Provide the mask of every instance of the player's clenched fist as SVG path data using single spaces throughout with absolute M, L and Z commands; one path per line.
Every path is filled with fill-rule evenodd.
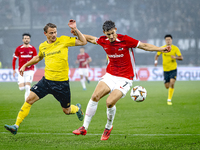
M 72 29 L 76 29 L 76 21 L 72 19 L 70 20 L 69 21 L 68 26 Z

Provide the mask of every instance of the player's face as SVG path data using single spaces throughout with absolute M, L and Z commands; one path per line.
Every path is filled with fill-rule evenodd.
M 22 41 L 23 41 L 24 44 L 27 45 L 30 43 L 30 37 L 28 36 L 24 36 Z
M 117 36 L 116 32 L 117 30 L 117 28 L 114 28 L 108 31 L 104 31 L 104 33 L 109 40 L 110 42 L 114 42 L 116 40 Z
M 56 41 L 57 33 L 57 28 L 48 28 L 47 33 L 46 32 L 44 33 L 47 38 L 47 41 L 50 43 L 52 43 Z
M 85 53 L 84 52 L 84 48 L 81 48 L 80 51 L 81 54 Z
M 172 38 L 170 37 L 166 37 L 165 39 L 166 45 L 170 46 L 171 44 L 172 46 Z

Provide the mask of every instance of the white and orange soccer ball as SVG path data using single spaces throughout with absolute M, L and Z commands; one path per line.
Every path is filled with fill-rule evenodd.
M 141 86 L 136 86 L 132 88 L 130 94 L 131 97 L 133 101 L 137 102 L 141 102 L 145 100 L 147 95 L 147 92 L 145 88 Z

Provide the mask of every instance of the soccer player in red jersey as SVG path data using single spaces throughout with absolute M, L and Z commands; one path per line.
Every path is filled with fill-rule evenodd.
M 116 34 L 117 28 L 115 27 L 115 23 L 110 20 L 104 22 L 103 27 L 103 33 L 106 35 L 99 38 L 92 36 L 88 35 L 84 35 L 87 41 L 94 44 L 98 44 L 102 46 L 106 53 L 109 59 L 109 62 L 106 69 L 106 73 L 100 80 L 97 85 L 87 106 L 83 126 L 73 131 L 74 134 L 79 135 L 86 135 L 88 127 L 90 123 L 92 118 L 95 114 L 99 100 L 106 95 L 109 94 L 106 101 L 107 109 L 107 122 L 104 132 L 101 137 L 101 140 L 106 140 L 108 139 L 113 128 L 113 122 L 115 115 L 116 111 L 116 107 L 115 105 L 119 99 L 123 98 L 129 90 L 131 88 L 134 77 L 136 76 L 135 63 L 133 48 L 139 48 L 148 51 L 153 51 L 168 52 L 172 49 L 169 46 L 161 48 L 147 43 L 144 43 L 126 35 Z M 72 29 L 71 32 L 75 35 Z
M 77 63 L 79 63 L 79 72 L 81 84 L 83 88 L 83 90 L 86 90 L 85 80 L 85 78 L 88 83 L 90 82 L 88 78 L 89 70 L 88 71 L 89 67 L 89 64 L 92 60 L 88 53 L 85 52 L 85 48 L 83 47 L 81 47 L 80 50 L 80 52 L 77 56 L 76 64 Z
M 16 63 L 17 57 L 18 59 L 18 70 L 26 63 L 32 59 L 33 57 L 37 55 L 37 51 L 35 47 L 30 44 L 31 35 L 28 33 L 24 33 L 22 36 L 22 38 L 23 44 L 17 47 L 13 55 L 12 68 L 13 66 L 13 76 L 14 78 L 17 71 L 15 69 Z M 30 89 L 34 74 L 35 67 L 36 66 L 32 65 L 28 67 L 26 67 L 23 78 L 19 73 L 18 76 L 18 81 L 19 89 L 21 90 L 25 90 L 25 101 L 26 99 L 30 93 Z

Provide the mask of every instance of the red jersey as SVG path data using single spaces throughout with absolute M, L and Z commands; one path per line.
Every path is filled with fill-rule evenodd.
M 87 61 L 87 60 L 90 56 L 86 53 L 84 51 L 84 54 L 78 54 L 77 59 L 79 62 L 79 68 L 89 68 L 89 64 L 87 64 L 83 66 L 83 63 Z
M 105 36 L 101 36 L 96 42 L 103 47 L 103 48 L 107 54 L 107 55 L 109 59 L 109 64 L 107 65 L 106 72 L 110 74 L 115 76 L 127 78 L 131 80 L 133 80 L 134 76 L 136 75 L 135 64 L 135 60 L 134 56 L 133 49 L 134 48 L 138 47 L 139 43 L 139 41 L 130 37 L 126 35 L 116 34 L 118 35 L 116 40 L 114 42 L 110 42 L 108 38 Z
M 28 46 L 30 47 L 25 47 L 22 45 L 21 45 L 17 47 L 14 54 L 13 55 L 13 63 L 12 61 L 13 70 L 15 70 L 15 66 L 17 58 L 18 58 L 18 67 L 19 65 L 18 69 L 20 70 L 20 69 L 23 65 L 29 61 L 35 56 L 37 55 L 37 52 L 35 47 L 31 45 Z M 32 70 L 34 70 L 34 65 L 33 65 L 26 67 L 25 71 Z

